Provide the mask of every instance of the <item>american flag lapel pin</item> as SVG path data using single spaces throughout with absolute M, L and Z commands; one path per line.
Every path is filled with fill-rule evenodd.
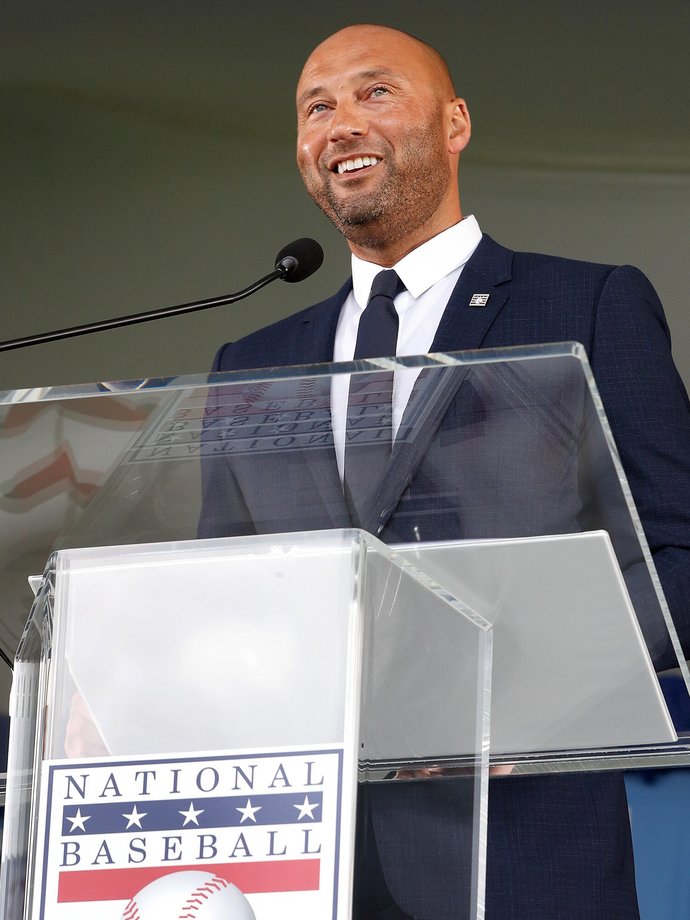
M 469 307 L 484 307 L 486 306 L 490 296 L 490 294 L 486 293 L 474 293 L 471 297 L 469 303 Z

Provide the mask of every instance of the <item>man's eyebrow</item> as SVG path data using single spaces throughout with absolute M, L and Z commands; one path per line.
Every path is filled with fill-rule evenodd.
M 393 71 L 381 68 L 376 68 L 362 71 L 355 74 L 355 79 L 365 80 L 371 79 L 394 78 L 400 76 Z M 300 108 L 311 99 L 323 95 L 328 95 L 328 91 L 326 87 L 322 86 L 317 86 L 305 90 L 297 99 L 297 107 Z
M 302 93 L 297 99 L 297 107 L 301 108 L 306 102 L 315 97 L 322 96 L 325 92 L 325 88 L 321 86 L 317 86 L 309 89 Z
M 388 77 L 400 77 L 397 73 L 388 69 L 382 68 L 377 68 L 360 72 L 357 76 L 364 79 L 374 79 Z

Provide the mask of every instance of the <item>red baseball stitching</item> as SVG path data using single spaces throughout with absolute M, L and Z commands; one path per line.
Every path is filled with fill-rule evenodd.
M 134 899 L 131 899 L 124 909 L 123 916 L 123 920 L 140 920 L 140 916 L 137 903 Z
M 211 895 L 229 886 L 229 883 L 224 879 L 215 875 L 213 878 L 196 888 L 189 896 L 182 908 L 178 920 L 193 920 L 198 914 L 199 907 L 203 906 L 203 902 Z
M 213 878 L 198 887 L 190 893 L 186 901 L 182 906 L 178 920 L 194 920 L 198 915 L 198 911 L 209 896 L 230 886 L 226 880 L 215 875 Z M 123 920 L 141 920 L 138 906 L 135 899 L 131 899 L 124 909 L 123 914 Z

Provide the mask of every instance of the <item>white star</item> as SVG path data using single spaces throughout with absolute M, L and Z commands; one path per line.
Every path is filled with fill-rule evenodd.
M 240 812 L 242 816 L 240 823 L 243 824 L 245 820 L 249 819 L 256 823 L 255 813 L 261 809 L 261 806 L 251 806 L 251 801 L 248 797 L 246 807 L 237 807 L 236 810 Z
M 141 819 L 147 815 L 147 813 L 139 813 L 135 804 L 130 813 L 123 813 L 121 817 L 128 819 L 126 829 L 135 826 L 141 829 L 142 828 Z
M 183 827 L 189 823 L 193 823 L 198 826 L 199 826 L 198 816 L 204 813 L 204 810 L 198 810 L 194 808 L 194 803 L 190 802 L 189 808 L 185 811 L 178 811 L 184 818 Z
M 292 805 L 300 812 L 297 819 L 298 821 L 302 818 L 306 816 L 314 820 L 313 810 L 320 804 L 318 802 L 310 803 L 307 796 L 305 794 L 304 802 L 301 804 Z
M 82 816 L 81 812 L 79 807 L 74 817 L 66 816 L 67 820 L 71 822 L 72 826 L 69 832 L 72 832 L 77 829 L 85 832 L 85 822 L 89 820 L 91 816 Z

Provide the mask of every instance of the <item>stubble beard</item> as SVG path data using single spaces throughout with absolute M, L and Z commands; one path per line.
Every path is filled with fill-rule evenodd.
M 386 171 L 374 191 L 357 192 L 353 189 L 346 195 L 339 194 L 335 178 L 328 177 L 324 180 L 320 174 L 310 177 L 303 171 L 303 178 L 308 192 L 317 205 L 348 241 L 365 248 L 376 248 L 394 243 L 419 228 L 431 218 L 438 208 L 447 190 L 450 179 L 450 167 L 444 151 L 438 142 L 434 143 L 431 126 L 424 126 L 410 131 L 396 163 L 392 156 L 383 158 L 373 169 Z

